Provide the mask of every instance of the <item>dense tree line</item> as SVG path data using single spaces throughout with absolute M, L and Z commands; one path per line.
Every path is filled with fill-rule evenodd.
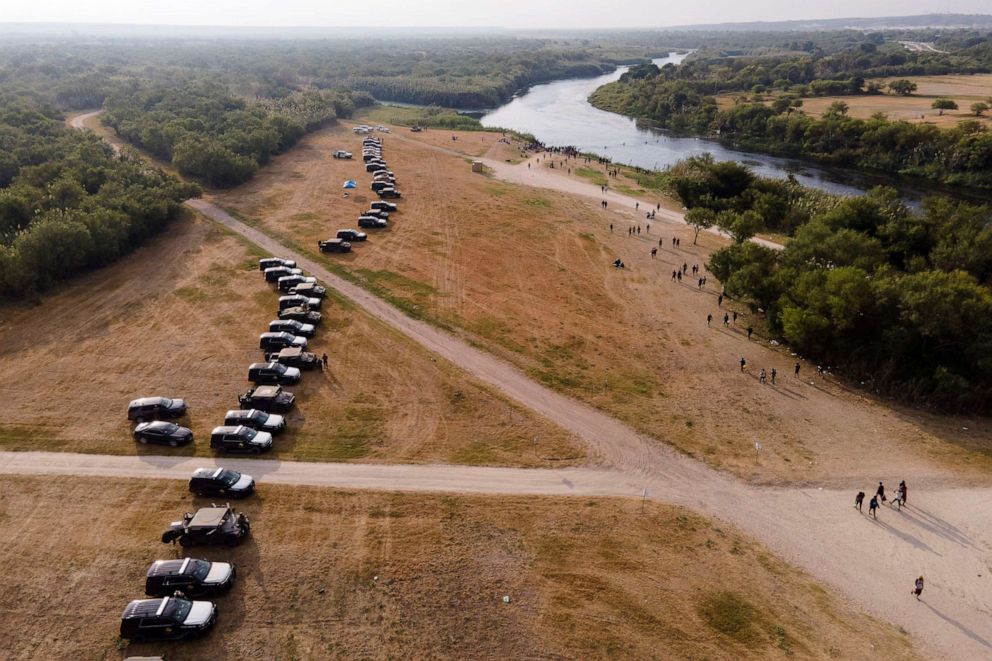
M 309 91 L 294 93 L 281 98 L 250 103 L 229 94 L 222 88 L 207 84 L 196 84 L 178 88 L 154 88 L 149 90 L 116 94 L 106 99 L 104 121 L 126 140 L 173 164 L 182 173 L 218 187 L 232 186 L 250 179 L 261 165 L 267 162 L 271 157 L 292 147 L 303 135 L 336 118 L 339 112 L 347 116 L 354 109 L 350 97 Z
M 650 120 L 661 128 L 716 137 L 740 147 L 835 164 L 924 177 L 953 185 L 992 187 L 992 134 L 980 122 L 961 122 L 953 129 L 941 130 L 932 125 L 893 121 L 880 114 L 866 120 L 851 118 L 845 103 L 837 102 L 818 119 L 799 112 L 802 95 L 883 93 L 879 87 L 865 81 L 866 76 L 990 69 L 992 53 L 983 42 L 953 55 L 898 52 L 869 42 L 823 57 L 704 58 L 660 69 L 651 65 L 633 68 L 617 82 L 598 89 L 590 99 L 598 107 Z M 727 90 L 754 90 L 759 100 L 741 102 L 721 111 L 712 93 Z M 788 91 L 766 105 L 760 96 L 771 87 Z M 894 94 L 912 93 L 910 81 L 897 81 L 889 86 Z
M 698 227 L 719 226 L 732 234 L 733 244 L 713 254 L 707 267 L 723 282 L 725 292 L 764 313 L 771 333 L 800 353 L 836 369 L 876 391 L 890 394 L 906 401 L 985 412 L 992 410 L 992 329 L 987 322 L 992 314 L 992 212 L 989 208 L 942 198 L 928 199 L 919 213 L 906 208 L 893 189 L 878 188 L 863 196 L 846 198 L 806 192 L 795 182 L 767 182 L 756 177 L 744 167 L 700 158 L 674 167 L 668 174 L 670 183 L 688 207 L 687 220 Z M 781 222 L 784 217 L 795 223 L 792 239 L 779 251 L 748 241 L 754 234 L 767 228 L 766 220 Z
M 182 201 L 199 193 L 195 185 L 185 184 L 128 156 L 117 156 L 109 146 L 94 135 L 66 128 L 57 109 L 20 98 L 0 98 L 0 297 L 15 298 L 34 294 L 83 270 L 108 264 L 156 233 L 178 214 Z

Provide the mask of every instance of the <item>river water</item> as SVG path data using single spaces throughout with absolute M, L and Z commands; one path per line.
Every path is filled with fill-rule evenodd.
M 593 78 L 569 79 L 535 86 L 506 104 L 484 115 L 480 120 L 484 126 L 505 128 L 532 134 L 540 141 L 550 146 L 569 146 L 610 158 L 613 162 L 638 166 L 647 169 L 662 169 L 684 158 L 708 152 L 717 160 L 741 162 L 749 166 L 759 175 L 783 179 L 792 173 L 802 184 L 839 194 L 852 195 L 861 193 L 868 187 L 882 183 L 896 186 L 909 200 L 918 200 L 924 193 L 891 178 L 869 177 L 862 173 L 820 167 L 799 161 L 727 148 L 716 141 L 698 138 L 672 136 L 660 131 L 639 126 L 635 120 L 593 107 L 586 98 L 603 84 L 617 80 L 629 67 L 621 67 L 611 73 Z M 679 64 L 687 55 L 672 53 L 667 57 L 653 60 L 659 67 L 669 63 Z

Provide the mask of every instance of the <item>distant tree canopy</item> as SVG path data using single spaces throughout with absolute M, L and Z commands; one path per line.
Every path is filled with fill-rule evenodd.
M 110 263 L 162 229 L 179 211 L 181 201 L 200 193 L 195 185 L 185 184 L 128 156 L 117 156 L 109 146 L 93 134 L 66 128 L 57 109 L 20 98 L 0 98 L 0 297 L 14 298 L 35 294 L 80 271 Z
M 266 163 L 273 155 L 289 149 L 306 133 L 336 118 L 339 110 L 348 115 L 354 108 L 348 96 L 311 91 L 294 93 L 281 98 L 250 103 L 232 96 L 222 88 L 207 84 L 197 84 L 179 88 L 156 88 L 139 92 L 119 93 L 107 98 L 104 121 L 126 140 L 173 164 L 182 173 L 218 187 L 232 186 L 250 179 L 260 165 Z

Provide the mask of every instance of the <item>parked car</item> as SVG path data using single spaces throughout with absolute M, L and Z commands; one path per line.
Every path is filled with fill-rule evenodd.
M 367 233 L 352 229 L 341 229 L 336 232 L 336 238 L 345 241 L 367 241 Z
M 310 338 L 314 336 L 315 332 L 315 327 L 311 324 L 294 320 L 274 320 L 269 323 L 269 332 L 287 332 L 299 336 Z
M 370 173 L 388 169 L 386 165 L 382 163 L 378 163 L 373 161 L 366 164 L 366 171 Z
M 255 491 L 255 482 L 252 476 L 221 467 L 215 468 L 199 468 L 194 471 L 188 484 L 189 491 L 198 497 L 215 496 L 230 496 L 236 498 L 246 497 Z
M 410 128 L 410 131 L 415 133 L 423 131 L 422 127 L 418 126 L 415 125 Z
M 380 229 L 388 227 L 388 221 L 378 217 L 372 216 L 361 216 L 358 220 L 359 227 L 366 228 L 376 228 Z
M 401 198 L 401 193 L 397 190 L 393 188 L 385 188 L 377 192 L 381 198 Z
M 373 160 L 377 160 L 381 158 L 381 151 L 377 148 L 367 148 L 363 150 L 363 162 L 367 163 Z
M 295 307 L 306 307 L 310 309 L 319 309 L 321 305 L 321 299 L 314 297 L 308 297 L 301 295 L 291 295 L 293 294 L 279 297 L 279 310 Z
M 379 193 L 378 192 L 386 188 L 393 188 L 390 182 L 384 181 L 374 181 L 370 184 L 370 188 L 375 192 Z
M 281 363 L 275 362 L 268 363 L 254 363 L 249 366 L 248 375 L 248 380 L 256 384 L 267 384 L 290 385 L 298 383 L 301 377 L 301 373 L 299 369 L 294 367 L 289 367 Z
M 392 171 L 388 170 L 381 170 L 373 173 L 373 180 L 385 178 L 395 180 L 395 175 Z
M 272 435 L 268 432 L 256 430 L 246 426 L 220 426 L 214 428 L 211 433 L 210 448 L 227 452 L 245 452 L 257 454 L 270 449 L 273 442 Z
M 294 268 L 296 267 L 296 261 L 273 257 L 259 259 L 259 270 L 263 272 L 269 268 L 279 267 Z
M 316 325 L 321 321 L 322 317 L 320 312 L 309 310 L 304 307 L 290 307 L 288 308 L 279 310 L 278 315 L 279 319 L 292 319 Z
M 256 409 L 236 409 L 225 412 L 224 426 L 246 426 L 261 431 L 265 431 L 271 434 L 277 434 L 285 429 L 285 420 L 283 416 L 277 414 L 269 413 Z M 286 349 L 282 351 L 300 351 L 297 349 Z
M 302 275 L 302 269 L 285 267 L 286 266 L 279 266 L 267 269 L 263 273 L 266 282 L 273 283 L 277 282 L 279 278 L 294 275 Z
M 154 597 L 172 596 L 178 590 L 188 597 L 208 596 L 224 592 L 232 587 L 235 581 L 236 571 L 232 564 L 224 562 L 215 562 L 187 557 L 183 559 L 159 560 L 153 562 L 146 573 L 145 594 Z
M 187 411 L 187 405 L 183 399 L 160 397 L 146 397 L 133 400 L 128 404 L 127 419 L 139 422 L 151 420 L 182 417 Z
M 388 221 L 389 216 L 389 212 L 381 210 L 373 209 L 369 209 L 362 213 L 363 216 L 371 216 L 381 218 Z
M 318 246 L 320 251 L 324 253 L 343 253 L 350 252 L 352 247 L 350 243 L 339 238 L 334 238 L 326 240 L 318 240 Z
M 281 291 L 286 292 L 297 285 L 303 283 L 316 283 L 316 278 L 311 276 L 309 277 L 301 275 L 291 275 L 280 277 L 277 282 L 277 289 Z
M 195 514 L 185 513 L 180 521 L 172 522 L 168 530 L 164 532 L 161 539 L 163 543 L 178 542 L 182 546 L 186 547 L 194 545 L 216 545 L 223 544 L 234 546 L 241 542 L 250 533 L 250 523 L 247 516 L 232 509 L 229 505 L 200 508 Z
M 131 601 L 124 610 L 121 617 L 120 637 L 135 643 L 154 640 L 180 639 L 201 635 L 208 631 L 215 623 L 217 610 L 216 605 L 208 601 L 195 601 L 174 597 L 165 597 L 160 599 L 144 599 Z
M 324 287 L 315 283 L 300 283 L 289 290 L 290 294 L 305 296 L 309 298 L 316 298 L 323 299 L 326 295 L 327 289 Z
M 187 444 L 193 441 L 193 432 L 187 428 L 168 421 L 152 421 L 138 424 L 133 431 L 134 438 L 142 444 L 155 443 L 176 447 Z
M 267 354 L 266 359 L 271 362 L 277 362 L 303 370 L 311 370 L 317 367 L 317 357 L 314 353 L 302 351 L 301 349 L 294 347 L 285 348 L 276 353 Z
M 352 159 L 352 153 L 343 150 L 339 150 L 334 152 L 333 157 L 336 159 Z
M 398 209 L 398 206 L 394 203 L 380 200 L 378 201 L 374 201 L 370 203 L 370 207 L 373 209 L 386 211 L 391 213 L 395 213 Z
M 273 351 L 281 349 L 285 347 L 296 346 L 304 349 L 307 348 L 307 339 L 303 337 L 295 336 L 289 333 L 283 332 L 268 333 L 262 333 L 259 337 L 259 348 L 265 351 Z
M 254 408 L 269 413 L 285 413 L 292 409 L 296 398 L 292 393 L 283 390 L 281 386 L 273 385 L 257 386 L 238 396 L 238 407 L 249 409 Z

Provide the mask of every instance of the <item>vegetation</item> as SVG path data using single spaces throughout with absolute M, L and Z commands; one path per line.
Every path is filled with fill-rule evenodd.
M 94 135 L 66 128 L 57 109 L 22 99 L 0 99 L 0 281 L 0 297 L 12 298 L 35 294 L 80 271 L 110 263 L 156 233 L 178 214 L 181 201 L 198 194 L 198 188 L 147 167 L 135 157 L 115 155 L 112 149 Z
M 733 244 L 713 254 L 707 267 L 723 282 L 726 294 L 743 300 L 765 314 L 770 333 L 812 359 L 837 368 L 876 391 L 891 394 L 910 402 L 986 412 L 992 409 L 992 330 L 985 321 L 992 315 L 992 209 L 938 197 L 927 200 L 919 213 L 907 209 L 893 189 L 878 188 L 861 197 L 841 198 L 806 191 L 796 183 L 761 180 L 739 164 L 714 162 L 705 156 L 681 163 L 665 174 L 689 211 L 688 217 L 700 223 L 713 222 L 733 235 Z M 746 240 L 768 225 L 794 234 L 782 251 L 767 248 Z
M 450 130 L 471 131 L 486 130 L 476 118 L 436 106 L 418 107 L 387 105 L 376 104 L 363 111 L 360 116 L 366 121 L 376 123 L 384 123 L 403 126 L 418 126 L 426 128 L 441 128 Z
M 709 135 L 745 148 L 822 161 L 832 164 L 924 177 L 954 185 L 992 188 L 992 134 L 978 122 L 963 122 L 945 132 L 931 125 L 892 121 L 879 113 L 869 119 L 849 118 L 847 104 L 838 101 L 818 120 L 801 113 L 801 97 L 883 93 L 879 84 L 865 81 L 870 77 L 992 70 L 992 53 L 986 37 L 951 54 L 906 52 L 897 44 L 885 43 L 880 35 L 869 35 L 857 43 L 832 53 L 815 46 L 804 52 L 762 54 L 733 57 L 703 53 L 690 58 L 679 67 L 668 65 L 660 69 L 652 65 L 633 68 L 618 81 L 599 88 L 590 99 L 597 107 L 652 121 L 659 127 L 679 132 Z M 731 108 L 719 110 L 714 94 L 742 90 L 750 95 Z M 888 85 L 894 94 L 911 95 L 917 84 L 903 78 Z M 767 105 L 764 96 L 774 89 L 778 95 Z M 980 102 L 971 108 L 979 117 L 985 110 Z M 942 99 L 940 108 L 952 108 Z

